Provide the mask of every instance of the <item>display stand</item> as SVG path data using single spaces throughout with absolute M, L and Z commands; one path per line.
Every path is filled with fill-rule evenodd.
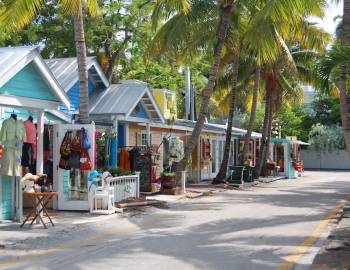
M 95 126 L 93 122 L 92 124 L 86 124 L 88 125 L 76 124 L 62 124 L 54 125 L 53 130 L 54 134 L 53 143 L 53 189 L 58 191 L 58 199 L 54 201 L 53 207 L 58 210 L 89 211 L 90 207 L 89 203 L 88 180 L 88 175 L 90 171 L 83 171 L 79 169 L 65 170 L 59 168 L 60 152 L 60 146 L 67 131 L 75 132 L 84 128 L 88 137 L 91 147 L 88 151 L 92 162 L 92 171 L 94 168 L 94 159 L 95 155 L 94 151 L 95 147 Z

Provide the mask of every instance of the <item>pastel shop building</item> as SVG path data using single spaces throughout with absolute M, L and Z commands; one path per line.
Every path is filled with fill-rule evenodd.
M 152 161 L 154 177 L 159 177 L 163 170 L 164 153 L 163 138 L 180 138 L 184 144 L 192 132 L 195 122 L 190 120 L 176 119 L 176 97 L 174 92 L 164 89 L 151 89 L 147 83 L 136 80 L 123 81 L 119 84 L 109 85 L 100 66 L 94 57 L 88 57 L 89 79 L 90 111 L 90 117 L 95 123 L 98 130 L 107 132 L 111 134 L 108 150 L 108 159 L 106 163 L 110 166 L 122 165 L 118 157 L 123 150 L 143 149 L 147 146 L 151 146 L 157 150 L 157 159 Z M 193 152 L 192 166 L 188 168 L 188 179 L 196 182 L 212 178 L 216 175 L 220 167 L 224 148 L 226 129 L 226 125 L 217 125 L 205 123 L 198 145 Z M 72 115 L 73 120 L 79 106 L 79 88 L 76 58 L 46 60 L 57 79 L 63 84 L 65 90 L 72 101 L 71 109 L 68 113 Z M 232 144 L 230 152 L 230 162 L 237 163 L 239 152 L 243 147 L 242 140 L 246 130 L 232 128 Z M 260 134 L 253 132 L 250 148 L 250 154 L 255 165 L 258 155 L 258 150 Z M 169 119 L 176 120 L 171 125 L 167 124 Z M 125 167 L 129 170 L 129 164 Z
M 22 216 L 22 192 L 20 184 L 20 180 L 22 176 L 22 168 L 21 163 L 23 162 L 22 143 L 33 144 L 31 147 L 36 149 L 35 158 L 35 162 L 30 169 L 38 173 L 44 173 L 45 159 L 48 160 L 49 151 L 45 152 L 51 145 L 46 145 L 45 134 L 45 127 L 50 124 L 69 122 L 70 118 L 58 110 L 61 103 L 68 108 L 70 107 L 70 100 L 42 58 L 37 48 L 31 47 L 16 47 L 14 48 L 0 48 L 0 123 L 1 127 L 0 136 L 1 151 L 0 170 L 0 219 L 15 219 L 20 220 Z M 31 137 L 23 122 L 28 120 L 33 122 L 31 126 L 35 128 L 34 123 L 36 124 L 37 141 L 26 141 Z

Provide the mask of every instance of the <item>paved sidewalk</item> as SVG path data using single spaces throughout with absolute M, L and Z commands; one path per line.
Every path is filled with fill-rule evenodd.
M 316 257 L 312 265 L 311 270 L 345 270 L 350 269 L 350 203 L 343 209 L 343 217 L 340 221 L 337 227 L 333 230 L 322 248 Z
M 265 270 L 288 269 L 308 270 L 322 243 L 328 236 L 332 218 L 337 210 L 344 207 L 344 199 L 350 195 L 350 172 L 306 172 L 301 178 L 293 180 L 282 180 L 269 183 L 260 183 L 256 186 L 244 189 L 213 189 L 209 187 L 194 187 L 195 194 L 206 193 L 196 199 L 182 196 L 156 195 L 157 200 L 167 201 L 167 207 L 145 207 L 128 213 L 109 216 L 91 216 L 87 213 L 72 212 L 58 213 L 55 217 L 56 225 L 44 231 L 41 226 L 27 227 L 19 230 L 19 224 L 0 224 L 0 269 L 23 270 L 58 270 L 62 269 L 79 270 L 113 269 L 120 270 L 126 269 L 131 270 L 198 270 L 202 269 L 219 270 Z

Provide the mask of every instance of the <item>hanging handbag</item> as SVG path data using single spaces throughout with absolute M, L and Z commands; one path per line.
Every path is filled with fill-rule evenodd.
M 71 135 L 71 131 L 67 131 L 61 144 L 60 148 L 60 152 L 61 156 L 59 162 L 59 168 L 66 170 L 70 170 L 69 161 L 70 154 L 71 152 L 70 147 Z
M 92 162 L 90 158 L 89 154 L 87 150 L 83 149 L 80 156 L 80 169 L 83 170 L 91 170 L 92 168 Z
M 81 145 L 82 149 L 89 150 L 91 148 L 91 144 L 88 137 L 86 130 L 83 128 L 81 129 L 82 137 L 82 141 Z
M 61 144 L 60 148 L 60 152 L 61 156 L 69 156 L 71 151 L 70 147 L 71 141 L 71 131 L 67 131 Z
M 73 151 L 76 152 L 81 152 L 82 148 L 81 150 L 81 136 L 80 131 L 77 131 L 76 134 L 73 139 L 71 143 L 70 148 L 73 153 Z
M 59 168 L 66 170 L 70 170 L 69 160 L 69 156 L 62 156 L 61 154 L 61 157 L 59 161 Z

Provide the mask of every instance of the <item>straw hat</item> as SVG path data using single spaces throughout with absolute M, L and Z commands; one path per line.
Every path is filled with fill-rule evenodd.
M 32 181 L 36 181 L 41 177 L 38 175 L 34 175 L 30 173 L 28 173 L 22 177 L 21 181 L 31 180 Z

